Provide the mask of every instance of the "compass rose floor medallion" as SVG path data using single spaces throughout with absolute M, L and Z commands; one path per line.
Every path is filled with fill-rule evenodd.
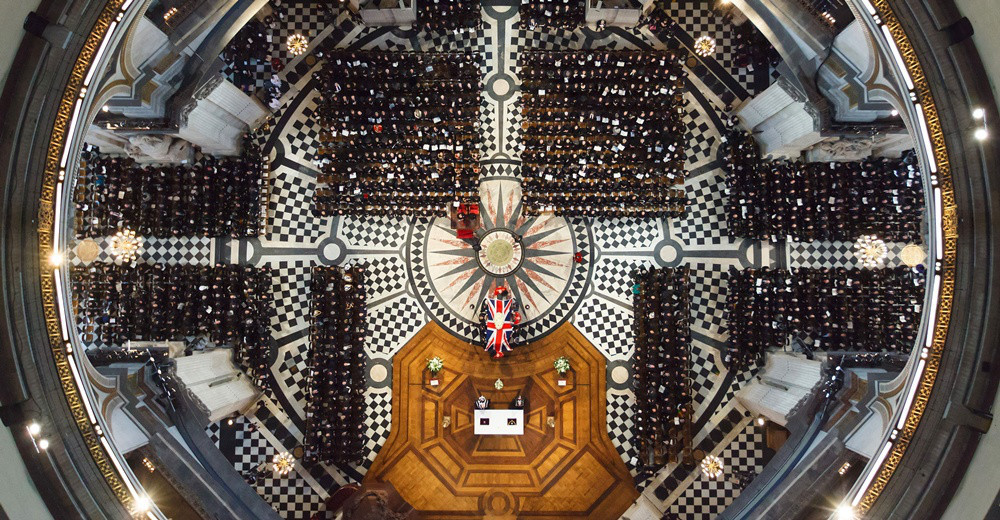
M 470 341 L 477 341 L 480 303 L 496 286 L 508 286 L 521 305 L 523 339 L 542 337 L 564 321 L 579 301 L 588 277 L 588 266 L 574 261 L 574 253 L 589 248 L 590 230 L 584 222 L 573 222 L 549 214 L 527 217 L 522 215 L 520 186 L 515 182 L 495 180 L 484 183 L 481 193 L 481 216 L 484 226 L 476 232 L 478 239 L 460 240 L 445 218 L 415 224 L 410 250 L 413 279 L 421 301 L 435 319 L 452 333 Z

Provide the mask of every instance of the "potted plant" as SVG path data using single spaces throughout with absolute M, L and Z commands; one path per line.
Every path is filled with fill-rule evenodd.
M 570 362 L 567 356 L 561 356 L 554 361 L 554 367 L 559 374 L 558 385 L 561 386 L 566 386 L 566 375 L 570 368 Z
M 437 375 L 443 368 L 443 360 L 439 357 L 436 356 L 432 358 L 427 360 L 427 369 L 430 373 L 431 378 L 430 383 L 431 386 L 437 386 L 439 382 Z

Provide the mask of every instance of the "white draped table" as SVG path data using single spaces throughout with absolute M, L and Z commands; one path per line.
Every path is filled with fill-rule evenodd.
M 474 412 L 474 433 L 477 435 L 524 435 L 524 411 L 519 409 L 487 409 L 483 410 L 477 409 Z

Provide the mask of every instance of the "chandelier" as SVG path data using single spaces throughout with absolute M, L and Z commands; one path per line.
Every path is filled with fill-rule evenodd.
M 300 33 L 296 33 L 289 36 L 286 43 L 289 52 L 294 56 L 298 56 L 302 54 L 307 50 L 309 42 L 307 38 Z
M 716 49 L 716 43 L 715 39 L 707 35 L 702 35 L 694 41 L 693 47 L 696 54 L 703 57 L 706 57 L 714 53 Z
M 110 239 L 109 248 L 111 254 L 119 259 L 124 263 L 131 263 L 135 261 L 143 241 L 141 237 L 136 236 L 135 232 L 129 229 L 124 229 L 119 231 Z
M 877 268 L 882 266 L 888 255 L 888 249 L 884 241 L 878 238 L 874 235 L 863 235 L 856 240 L 855 247 L 855 254 L 863 267 L 868 268 Z
M 294 466 L 295 459 L 293 455 L 287 451 L 276 454 L 273 458 L 272 465 L 274 472 L 281 476 L 285 476 L 291 471 Z
M 723 461 L 718 457 L 714 455 L 707 455 L 701 462 L 701 471 L 707 478 L 714 479 L 718 479 L 722 477 L 724 469 Z

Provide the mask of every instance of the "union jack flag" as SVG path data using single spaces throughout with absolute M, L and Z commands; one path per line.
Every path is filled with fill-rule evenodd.
M 511 351 L 511 338 L 514 328 L 514 316 L 516 308 L 515 300 L 511 298 L 504 300 L 492 298 L 486 298 L 483 303 L 484 311 L 484 350 L 492 354 L 493 358 L 502 358 L 505 352 Z

